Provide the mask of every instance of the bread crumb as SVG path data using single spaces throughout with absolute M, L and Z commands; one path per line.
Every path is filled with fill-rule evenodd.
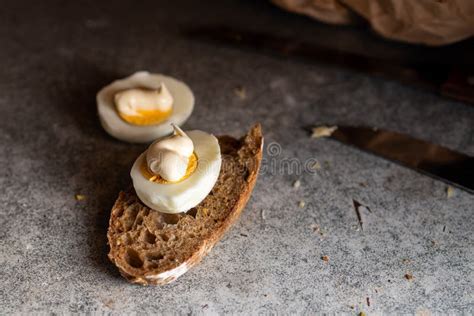
M 77 194 L 76 193 L 75 198 L 77 201 L 85 200 L 86 198 L 86 196 L 81 194 Z
M 357 315 L 360 316 L 365 316 L 367 315 L 363 312 L 361 312 Z
M 329 256 L 325 255 L 321 257 L 322 260 L 326 262 L 329 262 Z
M 300 200 L 298 205 L 300 208 L 304 208 L 305 206 L 305 202 L 301 200 L 301 202 Z
M 329 126 L 331 127 L 326 126 L 322 125 L 324 126 L 314 127 L 312 129 L 312 133 L 311 138 L 317 138 L 328 137 L 332 135 L 337 129 L 337 126 Z
M 150 179 L 149 177 L 149 181 L 153 182 L 154 181 L 157 179 L 157 176 L 156 175 L 152 176 Z
M 294 189 L 295 188 L 299 188 L 301 185 L 301 184 L 300 180 L 296 180 L 293 184 Z
M 410 273 L 408 273 L 403 276 L 408 280 L 412 280 L 413 279 L 413 275 Z
M 455 194 L 455 190 L 452 186 L 448 186 L 446 190 L 447 196 L 448 199 L 453 197 Z
M 242 100 L 246 99 L 247 95 L 246 94 L 246 88 L 240 85 L 234 88 L 234 94 L 240 98 Z

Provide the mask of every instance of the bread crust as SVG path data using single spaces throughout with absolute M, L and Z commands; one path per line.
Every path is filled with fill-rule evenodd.
M 118 268 L 122 276 L 132 283 L 137 283 L 143 285 L 164 285 L 172 282 L 202 260 L 203 258 L 222 237 L 227 230 L 233 225 L 240 215 L 250 197 L 252 191 L 256 182 L 261 163 L 263 150 L 263 138 L 260 124 L 256 124 L 248 133 L 248 134 L 239 140 L 228 136 L 222 136 L 218 137 L 222 151 L 225 152 L 225 146 L 233 147 L 240 146 L 236 151 L 232 153 L 232 159 L 238 159 L 245 162 L 246 173 L 238 174 L 233 174 L 234 176 L 244 177 L 244 182 L 236 200 L 232 205 L 221 205 L 232 209 L 226 210 L 228 214 L 220 223 L 217 227 L 213 228 L 205 237 L 198 241 L 197 245 L 193 248 L 191 253 L 182 261 L 170 264 L 165 267 L 158 267 L 157 269 L 149 271 L 142 268 L 135 268 L 126 261 L 124 252 L 126 248 L 120 245 L 116 228 L 119 218 L 126 208 L 131 205 L 135 207 L 139 203 L 140 211 L 157 212 L 148 208 L 139 202 L 134 191 L 130 190 L 125 192 L 121 192 L 112 209 L 109 222 L 108 239 L 108 243 L 110 247 L 109 258 Z M 222 169 L 219 177 L 223 176 Z M 229 179 L 224 181 L 233 181 L 233 179 Z M 208 197 L 200 204 L 205 202 Z M 217 185 L 222 182 L 218 181 Z

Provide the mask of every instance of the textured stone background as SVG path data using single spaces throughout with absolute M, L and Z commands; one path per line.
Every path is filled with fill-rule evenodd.
M 311 65 L 184 39 L 179 33 L 180 27 L 212 22 L 316 39 L 325 45 L 399 59 L 407 52 L 420 52 L 420 58 L 431 59 L 453 48 L 433 50 L 430 55 L 420 48 L 383 42 L 364 30 L 325 26 L 284 12 L 264 2 L 226 1 L 158 3 L 154 1 L 140 4 L 93 1 L 40 1 L 44 4 L 21 0 L 3 4 L 0 13 L 1 64 L 0 89 L 1 124 L 0 129 L 0 313 L 68 312 L 148 312 L 265 314 L 277 312 L 410 313 L 473 313 L 474 196 L 457 189 L 453 198 L 446 198 L 446 185 L 394 164 L 326 139 L 311 140 L 303 127 L 325 123 L 365 124 L 404 132 L 474 156 L 474 108 L 394 83 L 323 65 Z M 268 145 L 275 141 L 278 151 L 266 154 L 266 172 L 261 175 L 249 204 L 239 222 L 200 265 L 169 286 L 153 288 L 128 285 L 107 259 L 106 230 L 109 211 L 119 190 L 128 185 L 130 164 L 146 146 L 124 144 L 109 137 L 100 127 L 95 111 L 95 94 L 102 85 L 140 69 L 161 72 L 182 79 L 192 87 L 197 100 L 195 111 L 185 128 L 199 128 L 215 133 L 241 134 L 256 121 L 262 122 Z M 291 157 L 303 162 L 314 157 L 323 167 L 315 173 L 292 174 L 269 170 L 272 164 L 278 165 Z M 373 212 L 363 211 L 364 230 L 359 230 L 351 199 L 368 206 Z M 238 84 L 246 87 L 247 99 L 241 100 L 233 91 Z M 85 194 L 86 200 L 75 201 L 74 194 Z M 291 185 L 299 178 L 302 186 L 297 189 Z M 410 282 L 403 276 L 411 272 L 414 278 Z M 298 207 L 299 201 L 305 201 L 305 208 Z M 320 259 L 329 255 L 329 263 Z

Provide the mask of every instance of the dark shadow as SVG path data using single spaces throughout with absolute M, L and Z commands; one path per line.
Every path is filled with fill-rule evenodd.
M 79 57 L 75 57 L 73 61 L 66 66 L 67 75 L 59 76 L 63 80 L 55 82 L 53 90 L 51 90 L 53 94 L 52 99 L 57 100 L 56 107 L 58 111 L 63 112 L 64 116 L 73 119 L 81 131 L 85 136 L 103 139 L 113 139 L 102 128 L 98 119 L 96 103 L 96 95 L 98 91 L 106 85 L 117 79 L 125 77 L 130 74 L 120 74 L 116 72 L 102 68 L 99 66 Z
M 104 272 L 115 277 L 119 276 L 117 269 L 108 260 L 107 230 L 110 211 L 120 191 L 130 186 L 131 182 L 129 174 L 131 166 L 138 155 L 145 149 L 146 145 L 130 144 L 116 140 L 107 134 L 102 128 L 98 117 L 95 98 L 97 93 L 102 87 L 119 78 L 125 77 L 130 74 L 119 74 L 82 59 L 75 58 L 73 62 L 67 66 L 68 76 L 57 76 L 62 78 L 67 77 L 66 81 L 56 82 L 52 90 L 53 94 L 52 99 L 62 121 L 75 124 L 73 131 L 81 135 L 71 135 L 66 145 L 58 146 L 56 150 L 61 150 L 67 163 L 61 166 L 62 172 L 74 178 L 74 187 L 70 189 L 85 194 L 86 199 L 77 203 L 77 212 L 81 212 L 77 219 L 80 223 L 71 223 L 71 225 L 81 225 L 87 229 L 87 244 L 83 245 L 85 264 L 90 263 Z M 56 148 L 56 144 L 51 144 L 52 148 Z

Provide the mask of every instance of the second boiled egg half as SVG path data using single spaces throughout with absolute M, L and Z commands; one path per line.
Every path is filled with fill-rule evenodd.
M 98 112 L 102 126 L 111 136 L 124 141 L 135 143 L 146 143 L 169 134 L 174 130 L 171 124 L 181 125 L 187 120 L 193 111 L 194 103 L 194 96 L 191 90 L 185 83 L 168 76 L 141 71 L 123 79 L 116 80 L 99 91 L 97 95 L 97 102 Z

